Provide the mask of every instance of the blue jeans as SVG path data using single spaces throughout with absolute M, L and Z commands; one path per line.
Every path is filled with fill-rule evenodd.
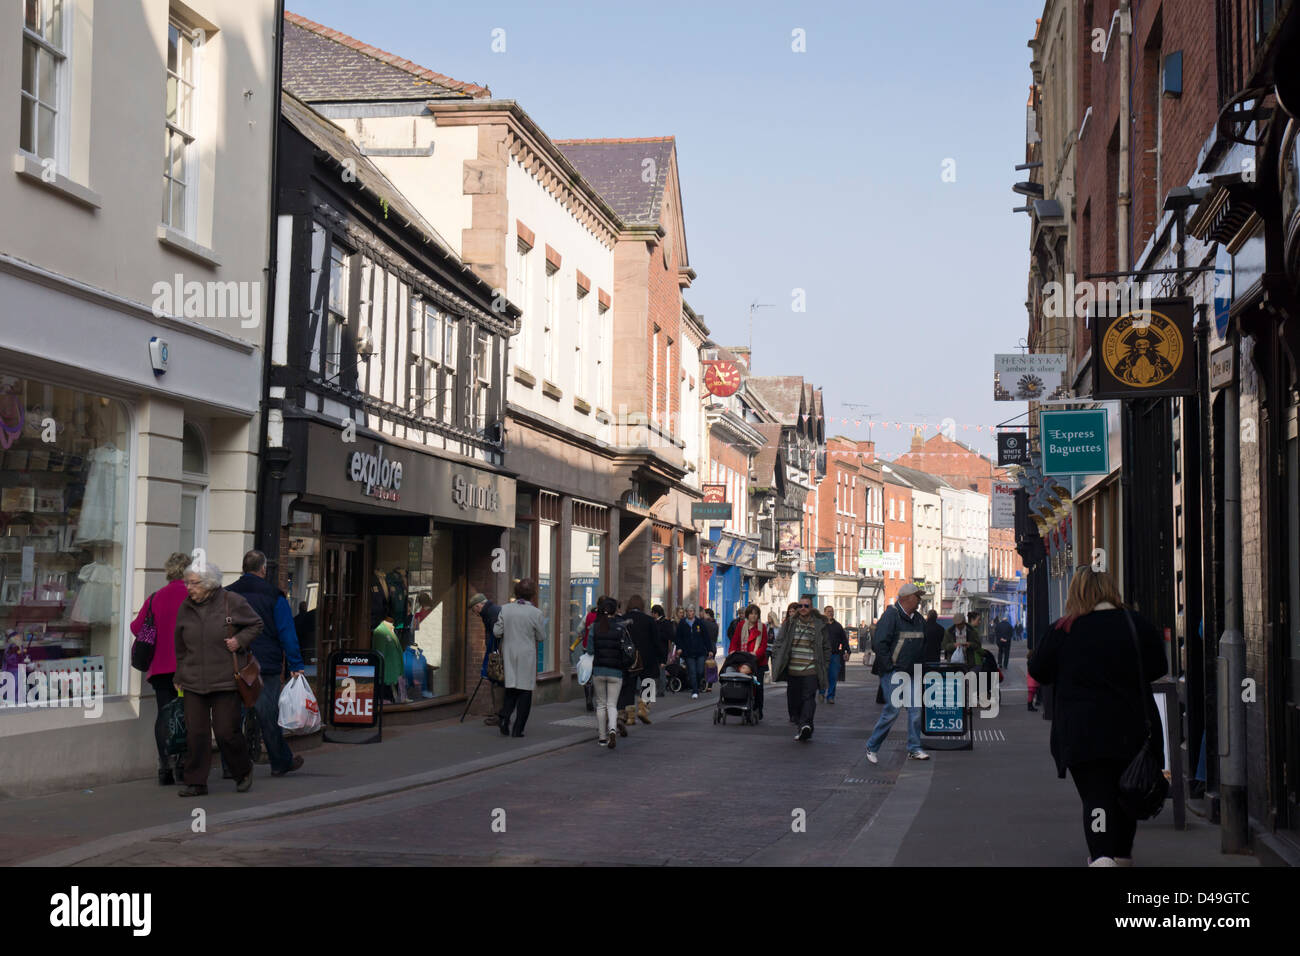
M 706 669 L 706 656 L 685 658 L 689 686 L 691 693 L 697 693 L 704 688 Z
M 262 678 L 264 686 L 255 708 L 265 748 L 272 772 L 280 773 L 288 771 L 292 766 L 293 754 L 285 740 L 278 722 L 281 675 L 263 673 Z
M 908 709 L 908 750 L 912 753 L 921 749 L 921 731 L 922 711 L 920 694 L 921 688 L 912 688 L 916 693 L 912 698 L 915 706 L 909 706 L 909 694 L 907 690 L 898 690 L 898 684 L 904 679 L 910 680 L 911 675 L 902 670 L 895 670 L 886 674 L 882 680 L 884 689 L 885 705 L 867 743 L 867 750 L 877 752 L 902 709 Z M 894 705 L 895 693 L 900 694 L 905 705 L 901 708 Z
M 825 693 L 826 700 L 834 700 L 841 660 L 841 655 L 837 654 L 832 654 L 828 671 L 828 687 Z

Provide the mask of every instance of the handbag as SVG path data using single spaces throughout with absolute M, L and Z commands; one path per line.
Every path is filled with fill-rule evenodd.
M 263 689 L 263 683 L 260 671 L 260 665 L 254 655 L 248 653 L 248 661 L 241 667 L 235 652 L 231 652 L 236 686 L 244 706 L 255 707 Z M 229 614 L 228 597 L 224 600 L 225 618 L 228 638 L 233 636 L 233 621 Z
M 146 672 L 150 669 L 156 650 L 157 630 L 155 617 L 152 608 L 152 594 L 147 602 L 145 616 L 141 626 L 141 632 L 134 640 L 131 647 L 131 664 L 134 669 Z
M 493 682 L 499 684 L 504 683 L 504 664 L 502 654 L 500 650 L 494 650 L 488 654 L 486 663 L 487 675 L 488 679 Z
M 1135 627 L 1129 612 L 1125 610 L 1125 616 L 1138 656 L 1140 698 L 1142 702 L 1145 718 L 1146 736 L 1141 747 L 1120 777 L 1118 801 L 1123 809 L 1137 820 L 1146 820 L 1157 816 L 1162 808 L 1169 791 L 1169 782 L 1164 776 L 1162 763 L 1152 751 L 1151 742 L 1152 728 L 1150 718 L 1146 711 L 1146 698 L 1150 690 L 1143 673 L 1141 651 Z

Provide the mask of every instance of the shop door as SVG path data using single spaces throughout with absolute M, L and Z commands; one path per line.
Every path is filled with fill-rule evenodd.
M 364 630 L 358 628 L 358 616 L 361 610 L 361 587 L 364 558 L 364 548 L 361 541 L 326 539 L 323 546 L 324 556 L 321 585 L 322 592 L 320 628 L 322 661 L 327 661 L 329 655 L 335 651 L 368 647 L 368 641 L 357 641 L 358 635 L 364 635 Z

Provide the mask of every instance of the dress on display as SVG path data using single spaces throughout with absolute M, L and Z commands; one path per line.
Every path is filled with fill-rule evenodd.
M 117 517 L 125 514 L 124 501 L 125 482 L 124 469 L 127 455 L 108 442 L 88 454 L 89 470 L 82 500 L 80 516 L 73 544 L 112 544 L 118 541 Z
M 81 584 L 70 617 L 73 622 L 88 624 L 111 624 L 114 608 L 114 588 L 120 581 L 120 575 L 112 565 L 96 562 L 83 566 L 78 574 Z

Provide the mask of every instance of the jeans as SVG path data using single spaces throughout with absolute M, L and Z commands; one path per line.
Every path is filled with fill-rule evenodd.
M 874 753 L 879 751 L 880 747 L 902 709 L 908 709 L 908 751 L 913 752 L 921 750 L 921 730 L 922 712 L 920 692 L 922 688 L 912 687 L 913 695 L 896 688 L 905 680 L 910 681 L 910 675 L 904 670 L 894 670 L 881 677 L 885 700 L 884 707 L 867 743 L 867 750 Z M 894 703 L 895 692 L 902 695 L 903 707 L 897 707 Z M 911 696 L 913 705 L 909 705 L 908 696 Z
M 273 773 L 284 773 L 291 769 L 294 756 L 284 737 L 278 722 L 281 675 L 262 673 L 263 687 L 255 707 L 266 753 Z
M 787 675 L 787 705 L 790 718 L 798 726 L 813 726 L 817 701 L 818 683 L 817 675 L 813 673 L 804 675 Z
M 683 658 L 687 669 L 689 688 L 692 693 L 698 693 L 704 688 L 706 667 L 706 656 Z
M 617 698 L 622 682 L 621 678 L 605 676 L 593 676 L 590 682 L 594 689 L 598 735 L 602 740 L 617 728 Z
M 166 770 L 170 768 L 170 759 L 166 751 L 167 735 L 167 728 L 162 716 L 162 711 L 169 703 L 177 698 L 178 694 L 173 683 L 174 673 L 152 675 L 148 680 L 155 692 L 158 713 L 155 720 L 154 732 L 159 760 L 159 770 Z
M 825 693 L 826 701 L 834 700 L 842 656 L 838 654 L 831 654 L 830 663 L 828 670 L 828 687 Z
M 1130 858 L 1138 821 L 1123 812 L 1118 801 L 1119 779 L 1129 762 L 1118 760 L 1098 760 L 1069 766 L 1069 771 L 1081 799 L 1085 837 L 1091 857 Z M 1103 818 L 1094 811 L 1104 810 L 1104 826 L 1098 827 L 1098 822 Z

